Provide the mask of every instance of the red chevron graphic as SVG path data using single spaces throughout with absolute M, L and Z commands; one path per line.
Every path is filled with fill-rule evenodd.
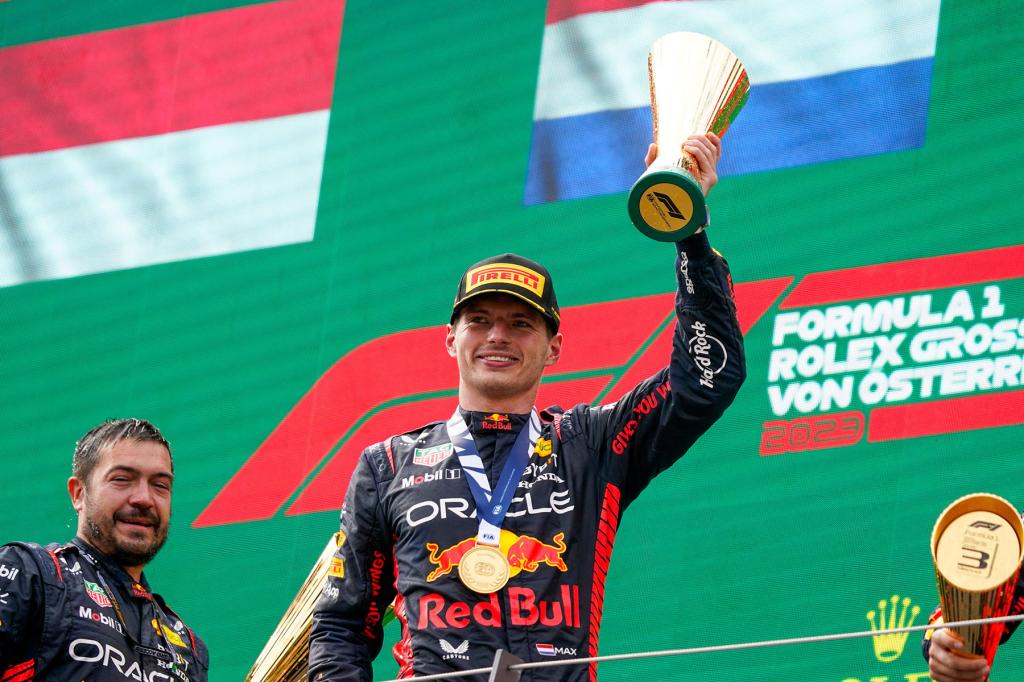
M 456 365 L 444 350 L 444 325 L 386 335 L 364 344 L 341 358 L 313 385 L 193 522 L 195 528 L 271 518 L 301 489 L 301 493 L 285 512 L 291 515 L 339 508 L 353 467 L 363 447 L 414 426 L 442 417 L 454 408 L 458 377 Z M 613 398 L 665 365 L 671 334 L 665 331 L 630 365 L 630 360 L 672 313 L 673 293 L 564 308 L 562 326 L 567 340 L 560 361 L 542 385 L 538 403 L 568 406 L 592 400 L 606 390 L 616 373 L 626 370 L 608 394 Z M 750 329 L 793 280 L 789 277 L 738 284 L 735 292 L 742 331 Z M 595 377 L 558 379 L 567 375 L 606 369 Z M 315 477 L 306 485 L 305 480 L 321 466 Z M 449 391 L 449 397 L 436 396 Z

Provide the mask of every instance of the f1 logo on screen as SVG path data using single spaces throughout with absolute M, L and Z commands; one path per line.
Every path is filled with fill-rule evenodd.
M 1024 305 L 1017 311 L 1011 302 L 1024 277 L 1024 245 L 808 274 L 795 283 L 793 276 L 738 284 L 735 289 L 740 325 L 745 335 L 774 305 L 769 349 L 748 346 L 748 355 L 766 354 L 769 384 L 762 398 L 765 417 L 758 443 L 751 437 L 751 455 L 772 456 L 1024 423 Z M 192 523 L 195 528 L 272 518 L 294 497 L 283 513 L 295 515 L 338 509 L 357 458 L 364 447 L 451 409 L 457 384 L 457 369 L 443 353 L 440 326 L 399 332 L 370 341 L 343 356 L 312 386 Z M 669 355 L 673 293 L 571 307 L 563 310 L 563 327 L 574 341 L 541 387 L 538 405 L 612 400 L 659 369 Z

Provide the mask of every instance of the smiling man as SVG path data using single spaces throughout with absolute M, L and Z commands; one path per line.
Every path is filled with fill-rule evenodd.
M 558 305 L 549 270 L 529 259 L 508 252 L 469 266 L 459 284 L 444 344 L 459 369 L 458 406 L 450 418 L 390 438 L 364 450 L 353 474 L 341 514 L 342 539 L 314 616 L 310 645 L 310 681 L 371 680 L 371 663 L 382 647 L 382 618 L 392 598 L 404 632 L 394 651 L 402 677 L 487 667 L 499 648 L 527 661 L 567 659 L 596 655 L 607 569 L 621 513 L 655 476 L 680 458 L 730 405 L 745 376 L 745 362 L 727 265 L 701 232 L 675 245 L 676 323 L 669 365 L 611 405 L 539 410 L 534 406 L 544 369 L 558 362 L 563 343 Z M 705 194 L 715 182 L 721 142 L 713 135 L 690 138 L 683 147 L 698 159 Z M 575 665 L 524 670 L 522 680 L 593 680 L 596 666 Z M 673 509 L 664 509 L 665 524 L 680 523 Z M 650 566 L 651 579 L 662 579 L 662 568 Z
M 68 544 L 43 546 L 27 543 L 11 543 L 0 548 L 0 680 L 14 682 L 33 680 L 87 680 L 99 682 L 134 679 L 158 682 L 174 680 L 206 682 L 209 656 L 203 643 L 150 587 L 142 571 L 165 543 L 169 526 L 174 475 L 170 446 L 155 426 L 142 419 L 123 419 L 104 422 L 84 435 L 76 445 L 67 489 L 78 518 L 77 536 Z

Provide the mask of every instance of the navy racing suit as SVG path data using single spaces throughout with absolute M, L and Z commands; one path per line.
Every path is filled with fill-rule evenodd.
M 30 680 L 88 680 L 92 682 L 123 682 L 128 679 L 149 682 L 206 682 L 209 662 L 206 646 L 157 595 L 152 593 L 144 575 L 138 583 L 109 558 L 78 538 L 68 544 L 43 546 L 26 543 L 13 543 L 0 547 L 0 679 L 4 682 L 26 682 Z
M 404 635 L 393 649 L 403 677 L 490 666 L 499 647 L 528 662 L 596 655 L 606 575 L 620 515 L 655 476 L 678 460 L 730 405 L 745 377 L 745 361 L 727 264 L 700 233 L 678 244 L 676 322 L 669 365 L 614 403 L 597 407 L 581 404 L 565 412 L 552 407 L 542 413 L 542 432 L 503 523 L 500 543 L 512 569 L 508 585 L 488 596 L 470 591 L 458 579 L 458 562 L 477 537 L 476 505 L 442 420 L 366 448 L 355 467 L 341 514 L 342 540 L 313 618 L 309 678 L 317 682 L 372 679 L 371 663 L 382 647 L 382 619 L 393 597 Z M 463 413 L 493 484 L 525 415 Z M 596 666 L 572 665 L 523 671 L 522 680 L 595 680 Z

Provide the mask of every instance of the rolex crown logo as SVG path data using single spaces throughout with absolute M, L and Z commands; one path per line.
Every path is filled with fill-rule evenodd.
M 873 632 L 902 628 L 912 626 L 921 609 L 916 605 L 911 606 L 911 600 L 908 596 L 901 599 L 898 595 L 893 595 L 888 601 L 884 600 L 879 601 L 878 611 L 872 610 L 866 614 Z M 871 635 L 876 659 L 881 662 L 892 662 L 901 656 L 909 636 L 908 632 L 899 633 L 879 634 Z

